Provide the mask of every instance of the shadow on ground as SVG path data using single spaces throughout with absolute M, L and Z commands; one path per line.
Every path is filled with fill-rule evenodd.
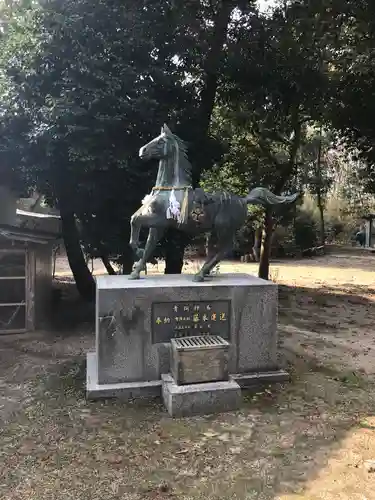
M 147 500 L 182 499 L 314 500 L 319 498 L 353 500 L 373 499 L 374 481 L 364 467 L 365 460 L 373 459 L 372 452 L 375 448 L 374 425 L 375 406 L 374 387 L 367 364 L 375 366 L 372 356 L 372 326 L 375 318 L 375 290 L 349 285 L 339 289 L 331 287 L 316 288 L 280 287 L 280 315 L 281 345 L 292 376 L 292 383 L 246 394 L 242 411 L 221 415 L 180 420 L 168 418 L 158 400 L 150 405 L 109 401 L 87 403 L 84 398 L 85 352 L 94 343 L 91 329 L 66 337 L 60 333 L 13 339 L 0 339 L 0 369 L 3 385 L 28 386 L 27 396 L 17 410 L 8 415 L 9 423 L 3 426 L 0 436 L 0 452 L 3 479 L 0 484 L 0 497 L 17 500 L 59 500 L 63 498 Z M 365 355 L 365 341 L 371 346 L 369 353 Z
M 59 278 L 54 280 L 52 304 L 51 313 L 48 319 L 50 328 L 54 333 L 58 332 L 66 336 L 72 334 L 74 335 L 77 329 L 93 329 L 95 320 L 95 302 L 88 302 L 82 299 L 79 294 L 73 280 L 68 278 Z
M 375 289 L 364 286 L 350 284 L 343 285 L 339 288 L 324 286 L 318 288 L 279 286 L 279 327 L 282 334 L 282 343 L 285 348 L 301 355 L 308 355 L 316 359 L 321 365 L 332 366 L 341 371 L 346 370 L 353 370 L 371 377 L 375 376 L 375 339 L 373 333 L 373 326 L 375 322 Z
M 339 460 L 345 450 L 345 441 L 355 432 L 370 433 L 365 427 L 367 416 L 375 411 L 374 399 L 368 397 L 367 381 L 343 382 L 335 371 L 317 369 L 315 364 L 307 359 L 293 361 L 292 383 L 255 394 L 247 393 L 242 411 L 223 415 L 180 420 L 168 418 L 158 402 L 150 405 L 113 402 L 87 403 L 83 398 L 84 364 L 82 360 L 63 364 L 58 374 L 39 380 L 33 401 L 1 434 L 3 467 L 8 472 L 1 486 L 5 498 L 29 499 L 93 498 L 110 499 L 258 499 L 267 500 L 320 497 L 304 495 L 317 478 L 321 479 L 332 460 Z M 345 459 L 335 479 L 340 483 L 345 475 L 362 471 L 362 465 L 353 448 L 351 454 L 345 453 Z M 370 492 L 370 484 L 362 484 L 360 492 L 365 495 Z M 354 499 L 349 488 L 347 499 Z M 28 483 L 22 479 L 27 475 Z
M 324 267 L 336 269 L 344 268 L 348 268 L 362 272 L 371 271 L 375 270 L 375 253 L 363 252 L 365 253 L 347 253 L 331 255 L 329 254 L 324 256 L 300 259 L 273 259 L 271 263 L 272 266 L 276 266 L 279 264 L 283 266 L 296 268 L 301 267 Z

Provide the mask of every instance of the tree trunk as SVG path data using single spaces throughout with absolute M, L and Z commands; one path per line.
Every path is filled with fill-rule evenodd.
M 209 50 L 204 66 L 205 78 L 204 85 L 200 97 L 201 101 L 198 114 L 197 129 L 197 142 L 195 146 L 197 150 L 205 150 L 199 145 L 204 143 L 207 139 L 212 113 L 214 107 L 219 78 L 219 72 L 223 51 L 223 47 L 226 40 L 229 21 L 232 11 L 236 4 L 235 0 L 222 0 L 219 5 L 214 21 L 214 28 Z M 166 263 L 165 274 L 180 274 L 182 270 L 184 259 L 184 246 L 166 252 Z M 199 185 L 201 174 L 205 166 L 199 154 L 196 160 L 196 168 L 193 169 L 192 176 L 192 183 L 194 187 Z
M 127 246 L 123 251 L 121 258 L 121 267 L 122 273 L 123 275 L 127 275 L 131 273 L 133 268 L 134 262 L 134 255 L 133 250 L 129 247 L 131 246 Z
M 219 72 L 223 51 L 223 47 L 226 40 L 229 21 L 233 9 L 236 3 L 232 0 L 222 0 L 218 8 L 214 21 L 214 30 L 205 64 L 205 82 L 201 94 L 201 103 L 199 113 L 199 121 L 200 131 L 205 137 L 209 129 L 212 112 L 214 106 L 219 77 Z
M 267 208 L 265 212 L 263 234 L 261 251 L 258 275 L 260 279 L 261 278 L 267 280 L 269 279 L 269 262 L 271 250 L 272 239 L 273 227 L 273 223 L 272 212 L 270 208 Z
M 88 301 L 93 301 L 95 298 L 95 283 L 91 272 L 89 271 L 81 245 L 80 237 L 77 225 L 74 208 L 72 208 L 72 195 L 75 191 L 69 180 L 69 175 L 62 166 L 69 165 L 69 157 L 66 150 L 66 146 L 63 142 L 60 149 L 59 155 L 51 165 L 51 173 L 54 190 L 61 219 L 62 234 L 69 265 L 73 275 L 77 289 L 82 298 Z
M 255 262 L 259 262 L 260 258 L 260 253 L 262 241 L 262 229 L 258 227 L 255 231 L 254 238 L 254 244 L 252 250 L 252 254 Z
M 279 179 L 275 184 L 273 191 L 275 194 L 279 195 L 295 169 L 296 160 L 301 142 L 302 124 L 299 118 L 299 106 L 297 105 L 292 114 L 294 137 L 290 145 L 289 160 L 283 168 L 275 157 L 273 162 L 281 168 Z M 263 237 L 260 259 L 258 274 L 259 277 L 268 280 L 269 276 L 269 262 L 271 251 L 273 231 L 273 226 L 272 209 L 268 207 L 265 212 L 264 222 Z
M 194 132 L 194 137 L 195 149 L 198 153 L 195 159 L 193 171 L 193 177 L 192 182 L 194 187 L 198 186 L 200 181 L 201 173 L 205 167 L 206 155 L 205 155 L 207 139 L 218 86 L 220 69 L 223 53 L 223 47 L 226 41 L 228 26 L 232 12 L 237 2 L 234 0 L 221 0 L 218 4 L 216 12 L 213 19 L 214 26 L 212 36 L 209 43 L 209 49 L 204 66 L 204 78 L 203 87 L 200 96 L 200 106 L 197 115 L 197 120 Z
M 318 194 L 317 195 L 317 203 L 319 211 L 320 217 L 320 242 L 321 246 L 325 246 L 325 229 L 324 210 L 324 206 L 321 195 L 319 190 Z
M 167 274 L 181 274 L 183 266 L 184 260 L 184 252 L 180 250 L 181 251 L 166 252 L 165 270 L 164 273 Z
M 116 275 L 116 272 L 112 266 L 110 261 L 108 257 L 103 255 L 102 257 L 101 255 L 101 259 L 106 269 L 108 274 L 111 275 Z
M 166 236 L 165 255 L 165 274 L 179 274 L 181 273 L 184 261 L 184 252 L 188 239 L 184 234 L 179 231 L 175 230 L 169 229 Z
M 321 169 L 322 155 L 322 125 L 320 128 L 320 133 L 318 150 L 317 161 L 316 181 L 317 193 L 317 203 L 319 211 L 320 217 L 320 243 L 323 247 L 325 244 L 325 232 L 324 209 L 324 204 L 322 194 L 322 173 Z
M 79 293 L 85 300 L 92 301 L 95 296 L 95 283 L 86 263 L 84 255 L 81 247 L 79 234 L 74 213 L 65 207 L 64 201 L 60 198 L 59 201 L 59 207 L 61 219 L 63 238 L 69 264 Z

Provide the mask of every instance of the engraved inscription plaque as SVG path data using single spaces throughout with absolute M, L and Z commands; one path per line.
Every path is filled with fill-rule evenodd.
M 193 302 L 174 302 L 152 303 L 152 343 L 169 342 L 171 338 L 176 338 L 200 335 L 219 335 L 224 339 L 229 340 L 230 332 L 230 316 L 231 302 L 228 300 L 221 300 L 217 301 Z

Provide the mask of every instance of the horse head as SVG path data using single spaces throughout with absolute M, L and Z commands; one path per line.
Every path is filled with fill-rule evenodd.
M 140 148 L 139 154 L 140 158 L 146 160 L 155 159 L 159 160 L 166 159 L 175 153 L 178 146 L 177 139 L 165 123 L 161 129 L 161 134 L 152 140 L 144 146 Z

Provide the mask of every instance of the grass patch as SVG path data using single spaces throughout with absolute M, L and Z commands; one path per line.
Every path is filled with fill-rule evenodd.
M 0 461 L 1 467 L 0 498 L 12 500 L 114 500 L 164 500 L 169 499 L 198 500 L 316 500 L 321 497 L 330 500 L 371 500 L 374 496 L 374 478 L 363 464 L 374 459 L 375 439 L 375 388 L 371 378 L 366 376 L 373 364 L 372 346 L 373 302 L 367 283 L 373 283 L 373 262 L 369 263 L 367 282 L 362 269 L 347 271 L 347 264 L 338 270 L 338 263 L 331 260 L 331 267 L 324 269 L 315 258 L 312 268 L 280 265 L 272 279 L 287 282 L 290 286 L 280 286 L 280 330 L 285 332 L 279 342 L 291 376 L 291 384 L 265 386 L 245 393 L 242 410 L 232 413 L 187 419 L 170 419 L 160 404 L 125 404 L 118 401 L 87 402 L 84 397 L 85 361 L 69 354 L 83 352 L 81 341 L 72 349 L 73 338 L 69 339 L 69 350 L 65 340 L 60 342 L 59 351 L 46 342 L 42 357 L 32 358 L 28 343 L 25 351 L 14 350 L 18 380 L 22 380 L 21 368 L 28 359 L 33 376 L 25 376 L 26 381 L 33 380 L 35 364 L 50 361 L 52 354 L 64 353 L 56 363 L 47 366 L 54 373 L 40 377 L 33 383 L 31 396 L 9 423 L 0 429 Z M 6 363 L 11 352 L 8 344 L 2 367 L 9 366 L 8 377 L 14 374 L 14 367 Z M 360 272 L 361 285 L 352 282 Z M 43 346 L 38 342 L 34 347 L 37 354 Z M 339 328 L 333 328 L 335 318 L 341 323 Z M 363 293 L 361 301 L 353 297 Z
M 84 362 L 72 361 L 58 374 L 39 380 L 34 399 L 16 419 L 0 432 L 0 453 L 5 479 L 0 488 L 1 497 L 34 500 L 71 498 L 110 499 L 164 499 L 168 498 L 215 499 L 249 498 L 274 500 L 275 494 L 302 491 L 308 481 L 315 476 L 349 431 L 360 426 L 368 412 L 375 410 L 374 402 L 362 388 L 318 371 L 295 371 L 292 383 L 246 393 L 242 411 L 219 415 L 186 419 L 170 419 L 158 403 L 144 407 L 113 401 L 86 403 L 83 390 Z

